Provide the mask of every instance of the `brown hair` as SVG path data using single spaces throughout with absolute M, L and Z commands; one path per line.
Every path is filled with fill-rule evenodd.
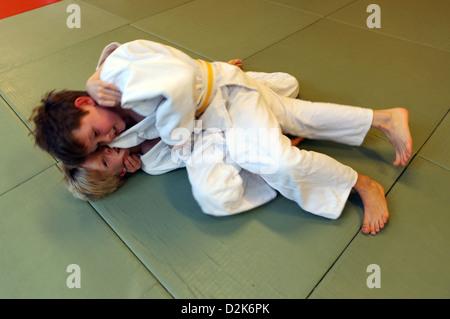
M 124 183 L 125 179 L 118 176 L 107 176 L 96 170 L 88 169 L 76 166 L 72 167 L 62 165 L 64 180 L 69 191 L 76 197 L 82 200 L 89 201 L 99 200 L 105 198 L 114 192 Z
M 72 131 L 79 128 L 81 124 L 81 119 L 89 112 L 75 107 L 75 101 L 78 97 L 89 96 L 86 91 L 77 91 L 63 90 L 58 92 L 52 91 L 48 92 L 41 101 L 40 105 L 34 108 L 30 119 L 35 123 L 35 142 L 39 147 L 48 152 L 68 165 L 79 165 L 84 162 L 87 154 L 85 147 L 73 139 Z

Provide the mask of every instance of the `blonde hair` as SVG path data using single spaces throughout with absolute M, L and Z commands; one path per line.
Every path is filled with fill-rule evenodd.
M 114 192 L 124 183 L 125 179 L 118 176 L 107 176 L 96 170 L 88 169 L 76 166 L 67 166 L 63 164 L 62 167 L 63 168 L 64 180 L 69 191 L 77 198 L 87 201 L 93 201 L 103 199 L 107 197 Z

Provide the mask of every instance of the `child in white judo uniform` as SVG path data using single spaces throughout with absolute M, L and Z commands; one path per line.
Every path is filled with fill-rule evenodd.
M 200 146 L 191 152 L 186 165 L 194 196 L 206 214 L 227 215 L 243 211 L 260 205 L 273 198 L 276 190 L 286 197 L 297 202 L 304 210 L 328 218 L 339 218 L 352 187 L 361 195 L 365 209 L 363 232 L 375 234 L 384 226 L 389 215 L 383 189 L 378 183 L 325 155 L 293 148 L 288 138 L 283 133 L 314 139 L 325 139 L 352 145 L 360 145 L 371 126 L 379 128 L 387 134 L 396 151 L 395 165 L 405 165 L 411 154 L 412 143 L 409 131 L 407 110 L 401 109 L 392 109 L 380 111 L 332 104 L 306 102 L 277 94 L 271 89 L 248 76 L 237 67 L 218 62 L 209 63 L 192 59 L 176 49 L 153 42 L 140 40 L 118 46 L 103 63 L 101 71 L 101 80 L 115 84 L 122 93 L 121 101 L 123 109 L 132 111 L 139 123 L 132 129 L 125 132 L 115 141 L 123 147 L 132 147 L 146 140 L 160 137 L 165 144 L 175 148 L 184 146 L 187 137 L 198 129 L 204 132 Z M 111 123 L 109 132 L 96 132 L 92 137 L 86 135 L 93 131 L 93 123 L 86 120 L 82 125 L 83 129 L 73 130 L 73 137 L 85 146 L 88 152 L 95 151 L 99 144 L 110 144 L 124 128 Z M 88 112 L 87 119 L 95 106 L 88 103 L 80 102 L 76 106 Z M 201 120 L 202 127 L 198 127 L 196 120 Z

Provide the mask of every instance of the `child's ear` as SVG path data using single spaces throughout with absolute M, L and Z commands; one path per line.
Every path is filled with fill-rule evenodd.
M 94 106 L 96 105 L 95 101 L 91 98 L 87 96 L 81 96 L 76 99 L 74 103 L 77 108 L 82 108 L 86 105 L 90 106 Z

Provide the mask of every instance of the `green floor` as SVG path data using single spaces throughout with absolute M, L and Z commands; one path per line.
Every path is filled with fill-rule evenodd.
M 0 20 L 0 148 L 2 152 L 0 173 L 0 298 L 446 298 L 450 298 L 450 211 L 449 207 L 450 165 L 449 137 L 450 129 L 450 2 L 440 0 L 227 0 L 100 0 L 64 1 Z M 408 107 L 414 144 L 412 159 L 405 168 L 393 168 L 394 153 L 387 139 L 372 129 L 361 148 L 356 148 L 325 142 L 306 141 L 301 147 L 326 153 L 379 181 L 386 190 L 391 217 L 385 229 L 375 237 L 361 234 L 362 206 L 358 197 L 351 196 L 340 220 L 332 221 L 310 215 L 280 196 L 268 205 L 234 217 L 219 219 L 202 214 L 191 193 L 185 169 L 156 177 L 137 172 L 116 194 L 106 200 L 89 203 L 76 200 L 64 188 L 57 160 L 34 147 L 27 118 L 44 93 L 55 88 L 84 89 L 86 79 L 94 71 L 101 49 L 112 41 L 125 42 L 139 38 L 168 43 L 195 57 L 210 60 L 244 59 L 245 70 L 289 72 L 298 78 L 301 86 L 300 97 L 308 100 L 333 102 L 379 109 L 397 106 Z M 371 29 L 366 26 L 367 6 L 376 2 L 381 10 L 381 28 Z M 80 6 L 81 28 L 69 28 L 66 23 L 73 11 L 66 11 L 71 3 Z M 81 288 L 69 288 L 72 279 L 81 284 Z M 72 263 L 78 265 L 80 272 L 67 270 Z M 372 264 L 379 265 L 379 271 L 369 271 Z M 380 287 L 370 288 L 373 277 Z

